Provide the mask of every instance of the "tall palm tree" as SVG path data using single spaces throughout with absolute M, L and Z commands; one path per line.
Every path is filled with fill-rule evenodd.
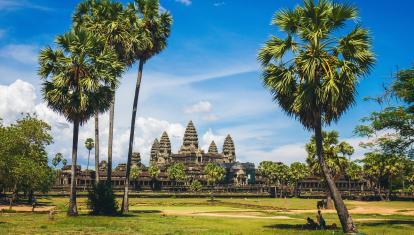
M 85 146 L 88 151 L 88 156 L 87 167 L 87 171 L 89 167 L 90 154 L 90 152 L 94 147 L 94 140 L 91 138 L 87 138 L 85 142 Z
M 119 60 L 125 64 L 125 66 L 129 66 L 134 62 L 134 58 L 132 55 L 132 47 L 133 29 L 132 25 L 136 20 L 137 17 L 131 9 L 124 9 L 123 4 L 109 0 L 88 0 L 78 5 L 73 18 L 74 26 L 78 28 L 84 28 L 105 40 L 105 46 L 115 51 Z M 111 183 L 112 169 L 113 135 L 114 127 L 115 99 L 115 95 L 114 94 L 109 113 L 109 124 L 108 147 L 108 156 L 107 181 Z M 95 140 L 99 151 L 99 112 L 95 116 Z M 96 152 L 95 157 L 95 164 L 99 165 L 99 152 Z M 116 90 L 115 86 L 111 89 Z
M 134 26 L 136 27 L 136 40 L 134 40 L 134 49 L 135 59 L 139 60 L 138 72 L 134 98 L 132 110 L 131 126 L 130 133 L 128 153 L 127 168 L 123 201 L 121 209 L 121 213 L 128 212 L 128 196 L 129 178 L 131 167 L 131 159 L 133 147 L 133 143 L 138 100 L 141 83 L 143 67 L 146 61 L 166 48 L 172 22 L 172 16 L 167 12 L 159 13 L 159 0 L 135 0 L 135 5 L 130 4 L 129 8 L 135 10 L 140 19 L 139 21 L 135 22 Z
M 94 116 L 95 128 L 95 183 L 98 184 L 99 182 L 100 175 L 99 172 L 99 114 L 97 113 L 96 112 Z
M 368 31 L 357 24 L 350 32 L 343 34 L 340 29 L 350 26 L 357 18 L 357 8 L 346 4 L 336 3 L 326 0 L 320 0 L 316 3 L 312 0 L 305 0 L 303 6 L 298 6 L 292 10 L 283 9 L 275 14 L 271 24 L 279 27 L 281 31 L 286 32 L 286 39 L 273 36 L 267 41 L 258 54 L 258 58 L 263 67 L 263 83 L 271 92 L 275 100 L 287 114 L 298 119 L 306 129 L 314 131 L 316 142 L 316 152 L 323 174 L 335 203 L 336 209 L 344 232 L 355 232 L 356 228 L 336 187 L 325 161 L 322 144 L 322 126 L 336 122 L 347 109 L 355 103 L 356 85 L 359 78 L 368 74 L 375 61 L 371 46 L 371 40 Z
M 75 29 L 56 38 L 57 49 L 53 50 L 50 46 L 41 50 L 39 57 L 39 74 L 43 81 L 42 86 L 42 92 L 47 105 L 54 111 L 63 115 L 68 121 L 73 123 L 72 163 L 71 170 L 71 188 L 68 215 L 78 215 L 76 201 L 76 177 L 77 155 L 79 126 L 85 123 L 97 112 L 104 112 L 109 108 L 112 98 L 114 92 L 111 88 L 116 81 L 113 78 L 121 72 L 123 68 L 122 63 L 119 63 L 115 55 L 112 51 L 103 49 L 102 44 L 97 37 L 81 29 Z

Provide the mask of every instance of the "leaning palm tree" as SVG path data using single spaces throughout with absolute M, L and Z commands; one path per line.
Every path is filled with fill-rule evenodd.
M 110 106 L 113 95 L 113 91 L 111 88 L 115 82 L 113 78 L 122 71 L 123 65 L 119 63 L 115 55 L 112 51 L 103 49 L 101 41 L 96 37 L 85 31 L 79 29 L 75 29 L 56 38 L 57 49 L 53 50 L 50 46 L 42 49 L 39 56 L 39 75 L 43 79 L 42 88 L 42 92 L 47 105 L 54 111 L 63 115 L 69 122 L 73 123 L 73 140 L 72 147 L 71 184 L 70 199 L 68 211 L 68 215 L 78 215 L 76 201 L 76 178 L 77 156 L 79 127 L 90 119 L 95 113 L 106 111 Z
M 133 30 L 132 23 L 135 22 L 137 17 L 131 9 L 125 9 L 121 3 L 115 2 L 108 0 L 88 0 L 78 5 L 73 17 L 74 25 L 75 28 L 83 28 L 102 38 L 105 43 L 105 47 L 115 51 L 119 60 L 123 62 L 125 66 L 129 66 L 135 61 L 132 52 L 132 46 Z M 114 126 L 115 100 L 115 94 L 109 111 L 109 124 L 108 147 L 108 156 L 107 181 L 111 183 L 112 169 L 113 136 Z M 95 113 L 95 139 L 97 148 L 95 150 L 99 150 L 99 113 Z M 95 153 L 95 164 L 99 166 L 99 151 Z M 115 85 L 112 89 L 116 90 Z
M 126 177 L 123 201 L 121 209 L 121 213 L 128 212 L 128 196 L 129 178 L 131 167 L 131 160 L 133 145 L 134 134 L 138 100 L 142 77 L 143 65 L 153 56 L 159 53 L 166 48 L 172 22 L 172 16 L 167 12 L 160 13 L 159 10 L 160 6 L 158 0 L 135 0 L 135 5 L 130 4 L 128 9 L 134 9 L 140 18 L 134 25 L 136 28 L 136 34 L 134 44 L 135 59 L 139 60 L 137 80 L 132 110 L 128 155 Z
M 354 6 L 338 3 L 333 3 L 327 0 L 320 0 L 316 3 L 312 0 L 305 0 L 303 6 L 298 6 L 292 10 L 282 10 L 276 13 L 272 23 L 286 33 L 286 39 L 273 36 L 267 41 L 258 54 L 258 58 L 263 67 L 263 83 L 271 92 L 275 100 L 286 113 L 298 119 L 306 129 L 314 131 L 316 142 L 316 151 L 323 175 L 333 198 L 342 227 L 345 232 L 355 232 L 356 228 L 341 197 L 340 193 L 336 187 L 325 161 L 322 144 L 322 126 L 336 122 L 347 109 L 355 103 L 356 87 L 359 78 L 368 74 L 375 61 L 371 46 L 371 41 L 368 30 L 364 29 L 358 24 L 348 33 L 342 34 L 341 29 L 346 25 L 351 27 L 357 16 L 357 10 Z

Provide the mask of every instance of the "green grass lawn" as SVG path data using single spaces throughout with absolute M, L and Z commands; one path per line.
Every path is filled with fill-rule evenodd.
M 48 219 L 48 214 L 18 213 L 3 213 L 0 217 L 0 234 L 98 234 L 217 234 L 341 234 L 340 231 L 316 231 L 302 230 L 301 228 L 306 222 L 307 217 L 315 218 L 316 212 L 292 213 L 292 210 L 314 210 L 317 200 L 303 199 L 232 199 L 228 198 L 224 199 L 219 198 L 217 202 L 211 203 L 205 198 L 135 198 L 131 199 L 131 213 L 124 216 L 113 217 L 101 216 L 91 216 L 87 214 L 85 199 L 79 199 L 80 217 L 67 217 L 65 213 L 68 198 L 45 198 L 38 201 L 48 205 L 56 205 L 59 211 L 52 221 Z M 356 214 L 352 216 L 356 221 L 359 231 L 365 234 L 414 234 L 414 216 L 397 214 L 389 215 L 382 215 L 378 213 L 371 214 Z M 380 207 L 397 209 L 402 212 L 411 210 L 414 206 L 414 202 L 361 202 L 347 201 L 349 208 L 361 207 L 376 208 Z M 336 214 L 330 213 L 323 213 L 328 224 L 335 223 L 339 225 Z M 237 216 L 248 216 L 242 219 Z

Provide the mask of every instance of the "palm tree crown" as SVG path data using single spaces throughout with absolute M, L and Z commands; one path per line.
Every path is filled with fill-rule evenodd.
M 89 151 L 93 149 L 94 147 L 94 140 L 91 138 L 87 138 L 85 142 L 85 146 Z
M 39 61 L 40 65 L 39 74 L 44 80 L 42 90 L 45 99 L 49 107 L 53 110 L 65 116 L 68 121 L 72 122 L 77 121 L 81 124 L 85 122 L 97 112 L 103 112 L 108 109 L 112 99 L 113 93 L 111 89 L 112 84 L 116 82 L 113 78 L 122 71 L 123 67 L 121 63 L 117 62 L 115 54 L 109 50 L 102 50 L 101 44 L 97 39 L 87 32 L 80 29 L 76 29 L 67 33 L 62 36 L 58 36 L 56 42 L 59 48 L 54 51 L 51 47 L 47 47 L 40 52 Z
M 171 30 L 172 18 L 169 12 L 160 12 L 160 5 L 158 0 L 135 0 L 135 4 L 129 4 L 128 8 L 136 12 L 136 13 L 140 18 L 140 20 L 135 22 L 134 26 L 136 29 L 136 37 L 134 41 L 134 52 L 136 59 L 142 60 L 144 62 L 151 58 L 153 56 L 159 53 L 166 48 L 167 44 L 167 40 L 170 34 Z
M 264 85 L 270 89 L 276 101 L 288 114 L 294 116 L 308 129 L 315 129 L 315 121 L 318 115 L 322 115 L 322 122 L 329 125 L 333 121 L 337 121 L 342 114 L 353 104 L 356 91 L 355 87 L 359 77 L 366 75 L 374 64 L 375 59 L 371 47 L 369 32 L 357 24 L 350 33 L 343 36 L 337 31 L 346 26 L 349 20 L 355 20 L 357 16 L 357 11 L 355 7 L 348 5 L 333 3 L 326 0 L 320 0 L 317 4 L 312 0 L 305 0 L 303 7 L 299 6 L 292 10 L 282 10 L 276 13 L 272 21 L 273 25 L 278 26 L 286 35 L 285 39 L 274 36 L 266 42 L 259 52 L 258 58 L 264 67 L 263 78 Z

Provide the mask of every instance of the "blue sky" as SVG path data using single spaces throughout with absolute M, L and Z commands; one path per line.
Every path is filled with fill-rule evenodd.
M 274 13 L 281 8 L 292 8 L 302 1 L 282 0 L 161 0 L 162 7 L 171 12 L 174 22 L 168 48 L 145 65 L 134 149 L 142 153 L 145 162 L 148 158 L 149 147 L 155 137 L 159 136 L 164 128 L 168 131 L 173 143 L 173 151 L 178 150 L 186 123 L 192 119 L 197 127 L 201 146 L 206 147 L 212 139 L 220 146 L 227 132 L 232 135 L 236 144 L 238 160 L 258 163 L 263 160 L 274 160 L 289 163 L 296 160 L 304 161 L 305 155 L 303 147 L 310 135 L 298 122 L 286 116 L 272 101 L 270 94 L 261 86 L 259 65 L 256 60 L 256 52 L 271 34 L 282 36 L 277 28 L 269 24 Z M 71 24 L 71 15 L 78 1 L 14 0 L 0 0 L 0 96 L 3 100 L 0 105 L 0 115 L 6 123 L 18 117 L 21 112 L 35 112 L 52 125 L 55 142 L 50 148 L 50 155 L 60 151 L 69 159 L 70 149 L 71 127 L 63 119 L 46 108 L 39 92 L 40 81 L 37 75 L 37 52 L 44 46 L 53 44 L 55 36 L 68 30 Z M 352 135 L 352 130 L 361 118 L 379 108 L 374 104 L 361 101 L 363 97 L 381 94 L 382 84 L 388 82 L 391 75 L 398 68 L 405 68 L 413 64 L 414 45 L 412 41 L 414 34 L 412 26 L 414 2 L 408 0 L 391 2 L 368 0 L 355 2 L 360 11 L 359 22 L 372 31 L 373 47 L 378 60 L 370 76 L 362 80 L 358 89 L 359 93 L 357 105 L 344 115 L 340 121 L 328 128 L 339 130 L 342 138 L 347 140 L 358 149 L 353 157 L 358 157 L 363 153 L 357 146 L 360 139 Z M 136 69 L 135 65 L 123 75 L 122 85 L 117 93 L 114 158 L 116 163 L 125 161 Z M 106 156 L 107 113 L 102 118 L 102 158 Z M 81 130 L 80 141 L 93 136 L 92 124 L 88 123 Z M 80 163 L 86 165 L 86 152 L 83 148 L 80 153 Z

